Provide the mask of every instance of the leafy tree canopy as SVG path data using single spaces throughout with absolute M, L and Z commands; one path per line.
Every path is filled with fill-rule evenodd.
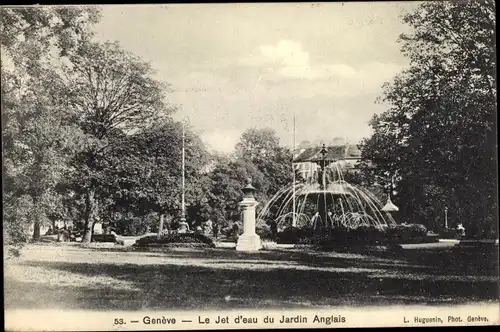
M 448 1 L 423 3 L 415 12 L 404 15 L 403 20 L 413 28 L 413 33 L 401 35 L 402 53 L 410 59 L 410 66 L 385 85 L 381 100 L 390 105 L 387 111 L 374 117 L 370 123 L 374 131 L 373 136 L 363 142 L 363 159 L 371 162 L 365 164 L 365 170 L 376 178 L 389 178 L 397 172 L 399 176 L 400 197 L 396 199 L 404 207 L 402 212 L 436 226 L 434 221 L 447 205 L 456 223 L 462 222 L 468 226 L 471 234 L 492 234 L 496 210 L 496 143 L 495 26 L 495 5 L 493 1 Z

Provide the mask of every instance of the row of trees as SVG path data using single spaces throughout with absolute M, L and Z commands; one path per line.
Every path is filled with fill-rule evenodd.
M 93 226 L 97 220 L 115 224 L 121 234 L 144 232 L 145 228 L 157 223 L 161 213 L 179 217 L 182 125 L 171 117 L 177 109 L 167 100 L 168 84 L 155 80 L 151 66 L 113 42 L 97 43 L 92 40 L 92 26 L 98 22 L 101 13 L 94 8 L 46 7 L 25 9 L 2 9 L 1 34 L 2 143 L 4 192 L 4 235 L 8 243 L 20 243 L 31 237 L 40 238 L 40 226 L 58 219 L 80 223 L 85 232 L 84 241 L 90 241 Z M 413 34 L 401 36 L 402 50 L 410 59 L 410 67 L 386 85 L 382 99 L 391 105 L 389 110 L 371 119 L 374 135 L 362 142 L 363 160 L 361 172 L 348 180 L 374 189 L 396 173 L 398 194 L 394 199 L 408 221 L 422 223 L 436 229 L 435 219 L 441 218 L 444 205 L 450 209 L 450 219 L 463 222 L 470 232 L 481 236 L 498 234 L 496 182 L 496 136 L 495 29 L 494 2 L 461 1 L 457 2 L 428 2 L 403 18 L 413 29 Z M 193 222 L 209 219 L 221 223 L 239 219 L 238 204 L 246 177 L 252 178 L 260 202 L 265 203 L 277 190 L 291 181 L 291 151 L 281 145 L 271 129 L 251 129 L 244 133 L 231 156 L 219 156 L 208 153 L 199 137 L 187 126 L 186 131 L 186 195 L 188 219 Z M 26 231 L 34 222 L 34 230 L 31 235 Z
M 90 241 L 93 225 L 98 221 L 114 224 L 122 234 L 142 233 L 145 228 L 157 223 L 160 213 L 178 217 L 180 210 L 180 188 L 182 124 L 173 120 L 172 115 L 177 109 L 167 101 L 168 84 L 155 80 L 151 66 L 113 42 L 97 43 L 92 40 L 92 26 L 99 21 L 100 12 L 93 8 L 68 8 L 47 7 L 24 9 L 3 9 L 1 25 L 2 67 L 2 134 L 4 189 L 4 233 L 7 243 L 21 243 L 31 237 L 39 239 L 41 226 L 53 224 L 55 220 L 71 220 L 84 230 L 84 241 Z M 203 221 L 209 218 L 222 221 L 238 218 L 237 205 L 246 177 L 252 177 L 263 201 L 289 180 L 291 152 L 281 146 L 272 130 L 250 130 L 242 136 L 234 156 L 211 156 L 197 135 L 187 126 L 185 135 L 186 157 L 186 195 L 188 220 Z M 33 225 L 33 234 L 26 232 Z

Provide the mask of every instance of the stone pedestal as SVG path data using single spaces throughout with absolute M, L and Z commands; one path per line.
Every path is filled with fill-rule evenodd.
M 236 251 L 245 251 L 249 252 L 253 251 L 257 251 L 262 248 L 261 238 L 255 233 L 256 225 L 256 214 L 255 209 L 258 204 L 253 195 L 253 193 L 255 190 L 251 184 L 251 180 L 248 180 L 248 184 L 243 190 L 244 194 L 244 198 L 239 204 L 243 211 L 243 233 L 238 239 L 236 246 Z

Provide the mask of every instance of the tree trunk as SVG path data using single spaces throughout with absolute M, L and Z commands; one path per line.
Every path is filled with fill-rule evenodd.
M 39 241 L 41 236 L 41 227 L 39 221 L 35 221 L 34 223 L 33 240 L 35 241 Z
M 84 235 L 82 239 L 82 243 L 90 243 L 91 241 L 94 224 L 96 220 L 97 204 L 95 197 L 95 189 L 89 189 L 86 193 L 86 205 L 85 222 L 85 226 Z
M 34 218 L 34 224 L 33 237 L 33 241 L 39 241 L 41 237 L 41 226 L 38 215 L 39 214 L 35 213 Z M 36 197 L 34 200 L 34 206 L 36 207 L 38 203 L 38 199 Z

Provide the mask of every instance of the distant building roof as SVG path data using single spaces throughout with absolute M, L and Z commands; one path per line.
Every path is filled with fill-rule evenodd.
M 330 146 L 326 147 L 327 151 L 325 158 L 326 161 L 333 161 L 349 159 L 359 159 L 361 156 L 361 152 L 356 145 L 343 144 L 343 145 Z M 320 145 L 315 147 L 311 147 L 304 149 L 300 149 L 297 153 L 294 158 L 294 162 L 313 162 L 318 161 L 324 159 L 320 152 L 322 148 Z

